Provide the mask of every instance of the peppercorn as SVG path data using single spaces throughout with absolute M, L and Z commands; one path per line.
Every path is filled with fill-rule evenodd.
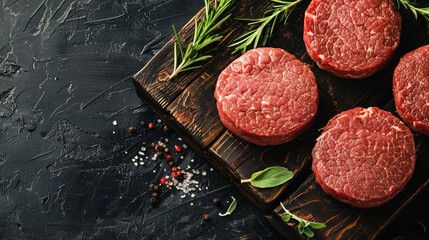
M 150 200 L 151 205 L 152 204 L 156 204 L 156 203 L 158 199 L 155 197 L 151 197 Z
M 154 186 L 155 188 L 154 184 L 150 184 L 149 186 L 149 190 L 152 191 L 154 191 Z
M 136 130 L 136 128 L 131 126 L 128 128 L 128 132 L 130 133 L 134 133 Z
M 166 155 L 165 158 L 166 161 L 170 161 L 172 158 L 172 156 L 170 155 Z
M 156 145 L 153 141 L 150 145 L 151 148 L 155 148 L 155 144 Z
M 204 220 L 203 222 L 202 220 L 200 223 L 201 226 L 204 226 L 205 224 Z
M 160 156 L 161 154 L 162 156 L 162 152 L 158 150 L 156 153 L 156 155 Z
M 154 124 L 152 122 L 148 124 L 148 128 L 152 129 L 153 127 L 154 129 Z
M 164 132 L 168 132 L 169 131 L 169 127 L 166 125 L 164 125 L 163 128 Z
M 180 147 L 182 146 L 177 145 L 173 146 L 175 147 L 176 152 L 180 152 L 182 148 Z
M 164 142 L 166 140 L 162 137 L 160 137 L 159 140 L 160 142 Z
M 165 184 L 167 180 L 164 176 L 163 178 L 160 179 L 160 183 L 163 184 Z
M 159 190 L 159 186 L 155 185 L 153 188 L 153 191 L 158 192 Z
M 174 165 L 174 162 L 173 161 L 169 161 L 168 163 L 170 167 Z
M 176 178 L 177 178 L 181 177 L 182 173 L 182 170 L 178 170 L 174 173 L 176 173 Z
M 169 148 L 165 148 L 164 151 L 166 153 L 168 153 L 170 151 Z
M 172 178 L 176 178 L 177 177 L 176 172 L 172 172 L 171 175 Z
M 175 172 L 179 169 L 175 166 L 174 166 L 170 168 L 172 169 L 170 170 L 173 172 Z
M 203 214 L 203 219 L 206 221 L 210 220 L 209 219 L 209 215 L 207 214 Z
M 157 192 L 153 192 L 152 195 L 152 197 L 158 198 L 159 194 Z
M 214 198 L 213 200 L 213 204 L 217 206 L 221 205 L 221 200 L 218 198 Z

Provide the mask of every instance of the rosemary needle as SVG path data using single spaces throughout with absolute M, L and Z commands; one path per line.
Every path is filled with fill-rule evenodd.
M 265 17 L 257 19 L 241 19 L 249 22 L 248 25 L 258 25 L 258 27 L 238 37 L 233 44 L 228 47 L 235 47 L 233 54 L 241 50 L 241 53 L 245 53 L 249 47 L 251 48 L 255 48 L 260 45 L 260 41 L 262 41 L 261 45 L 265 45 L 270 37 L 272 36 L 277 21 L 283 21 L 286 25 L 287 20 L 295 6 L 303 0 L 288 1 L 280 0 L 271 0 L 274 4 L 273 8 L 265 13 Z
M 426 21 L 428 25 L 428 32 L 429 30 L 429 7 L 418 8 L 416 3 L 413 3 L 409 0 L 397 0 L 398 6 L 401 4 L 407 9 L 409 9 L 414 15 L 417 20 L 418 16 L 419 15 L 420 15 L 425 18 Z
M 205 4 L 205 13 L 199 22 L 195 19 L 193 40 L 185 48 L 182 40 L 181 40 L 175 27 L 173 25 L 173 31 L 176 38 L 174 45 L 173 54 L 174 58 L 173 65 L 173 71 L 169 77 L 170 80 L 182 72 L 199 68 L 201 62 L 212 57 L 209 53 L 215 49 L 213 48 L 207 48 L 211 45 L 222 40 L 224 31 L 216 32 L 219 28 L 220 25 L 230 18 L 235 0 L 215 0 L 212 6 L 210 4 L 210 0 L 204 0 Z

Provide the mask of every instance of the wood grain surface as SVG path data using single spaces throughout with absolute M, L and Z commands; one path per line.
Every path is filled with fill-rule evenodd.
M 227 65 L 239 56 L 239 54 L 231 55 L 232 49 L 226 47 L 238 36 L 249 30 L 248 26 L 241 21 L 235 20 L 236 17 L 261 17 L 272 4 L 268 1 L 237 1 L 237 5 L 233 18 L 225 24 L 230 30 L 222 42 L 218 44 L 214 57 L 208 61 L 198 70 L 181 74 L 171 81 L 164 81 L 172 69 L 173 39 L 141 70 L 134 77 L 138 94 L 174 129 L 199 153 L 209 161 L 247 197 L 263 210 L 269 210 L 277 206 L 280 200 L 288 199 L 286 203 L 294 209 L 300 209 L 299 213 L 310 215 L 313 211 L 317 211 L 321 221 L 326 221 L 328 226 L 326 231 L 321 231 L 319 235 L 334 233 L 340 236 L 350 237 L 353 231 L 361 237 L 370 235 L 375 237 L 387 226 L 386 220 L 395 215 L 414 198 L 421 188 L 427 184 L 427 179 L 415 180 L 419 188 L 402 193 L 403 197 L 396 200 L 394 205 L 387 204 L 382 207 L 386 211 L 359 211 L 352 208 L 353 215 L 346 215 L 350 209 L 325 195 L 314 182 L 310 169 L 311 157 L 311 150 L 319 133 L 319 129 L 324 126 L 331 117 L 340 112 L 358 106 L 374 106 L 385 107 L 392 98 L 391 82 L 393 70 L 400 56 L 409 51 L 429 42 L 429 37 L 425 34 L 423 21 L 417 22 L 405 13 L 401 43 L 393 59 L 383 70 L 368 78 L 360 80 L 348 80 L 335 77 L 317 67 L 306 52 L 302 37 L 304 12 L 310 1 L 304 0 L 292 13 L 286 26 L 280 24 L 267 46 L 284 48 L 309 66 L 316 76 L 320 98 L 319 109 L 315 122 L 310 129 L 293 141 L 284 145 L 262 147 L 251 144 L 238 138 L 224 127 L 219 119 L 213 94 L 218 75 Z M 252 173 L 273 165 L 283 165 L 295 173 L 295 178 L 280 187 L 268 189 L 258 189 L 246 184 L 240 184 L 240 179 L 249 178 Z M 192 35 L 194 18 L 179 33 L 186 43 Z M 293 229 L 278 221 L 278 208 L 269 220 L 281 231 Z M 419 157 L 427 159 L 427 150 L 421 150 Z M 200 18 L 203 10 L 194 17 Z M 361 235 L 359 229 L 367 229 Z M 378 214 L 377 218 L 372 216 L 373 212 Z M 348 234 L 339 234 L 342 230 Z

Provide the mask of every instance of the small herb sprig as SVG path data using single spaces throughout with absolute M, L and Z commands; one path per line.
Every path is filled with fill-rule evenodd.
M 239 20 L 249 21 L 248 25 L 258 25 L 258 27 L 238 37 L 233 44 L 228 47 L 235 47 L 233 54 L 241 50 L 241 53 L 245 53 L 249 47 L 251 48 L 255 48 L 261 45 L 265 45 L 270 37 L 272 36 L 275 26 L 278 21 L 283 21 L 285 25 L 289 17 L 295 6 L 303 0 L 288 1 L 280 0 L 271 0 L 274 4 L 273 8 L 265 13 L 265 17 L 257 19 L 252 19 L 242 18 Z M 260 44 L 260 40 L 262 43 Z
M 300 234 L 304 234 L 308 237 L 313 237 L 314 235 L 313 229 L 320 229 L 326 227 L 326 225 L 322 223 L 309 221 L 303 219 L 295 215 L 285 208 L 285 207 L 281 202 L 280 204 L 281 206 L 285 212 L 281 217 L 283 221 L 287 223 L 288 222 L 292 219 L 296 220 L 298 223 L 298 231 Z
M 229 206 L 226 212 L 224 213 L 219 213 L 219 216 L 223 216 L 222 217 L 230 215 L 234 212 L 237 206 L 237 202 L 235 198 L 232 195 L 231 197 L 233 200 Z
M 429 7 L 427 7 L 419 8 L 416 3 L 411 1 L 412 0 L 397 0 L 398 6 L 402 5 L 403 6 L 407 9 L 409 9 L 414 15 L 416 19 L 418 19 L 418 15 L 420 15 L 425 18 L 426 22 L 428 25 L 428 33 L 429 31 Z
M 243 179 L 242 178 L 241 183 L 245 183 L 249 182 L 252 186 L 259 188 L 270 188 L 275 187 L 281 185 L 289 180 L 294 176 L 293 172 L 288 169 L 284 167 L 278 166 L 273 166 L 265 169 L 261 171 L 256 172 L 252 174 L 250 179 Z
M 201 67 L 200 63 L 212 57 L 209 53 L 214 49 L 206 48 L 214 43 L 222 40 L 224 31 L 216 33 L 220 25 L 230 18 L 234 5 L 235 0 L 215 0 L 213 5 L 210 7 L 210 0 L 204 0 L 205 4 L 205 13 L 199 22 L 195 19 L 194 28 L 195 28 L 192 42 L 188 44 L 186 48 L 184 47 L 183 42 L 180 38 L 175 27 L 173 25 L 173 31 L 177 41 L 174 44 L 174 59 L 173 72 L 170 74 L 169 79 L 176 77 L 179 73 Z

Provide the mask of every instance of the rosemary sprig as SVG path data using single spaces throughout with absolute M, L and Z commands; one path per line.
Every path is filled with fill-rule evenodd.
M 409 9 L 414 15 L 416 19 L 418 19 L 418 15 L 420 15 L 425 19 L 428 26 L 428 33 L 429 31 L 429 7 L 427 7 L 419 8 L 415 2 L 411 2 L 410 0 L 397 0 L 397 2 L 398 6 L 402 5 L 406 8 L 404 9 Z
M 242 53 L 246 52 L 248 47 L 256 48 L 258 45 L 265 45 L 270 37 L 272 36 L 275 26 L 278 21 L 282 21 L 285 25 L 289 17 L 295 6 L 303 0 L 288 1 L 280 0 L 271 0 L 274 4 L 273 8 L 265 13 L 265 17 L 257 19 L 250 19 L 242 18 L 239 20 L 249 21 L 248 25 L 258 25 L 258 27 L 238 37 L 233 44 L 228 47 L 235 47 L 233 54 L 239 51 Z M 260 44 L 260 40 L 262 43 Z
M 173 25 L 173 31 L 177 41 L 174 44 L 174 60 L 173 71 L 169 77 L 170 80 L 182 72 L 199 68 L 201 62 L 212 57 L 209 53 L 214 50 L 211 48 L 207 49 L 208 46 L 214 43 L 222 40 L 224 31 L 216 33 L 220 25 L 230 18 L 234 5 L 235 0 L 215 0 L 212 6 L 210 4 L 210 0 L 204 0 L 205 4 L 205 13 L 199 22 L 195 19 L 194 28 L 195 28 L 192 42 L 188 44 L 186 48 L 184 47 L 183 42 L 180 38 L 175 27 Z
M 284 222 L 289 222 L 291 218 L 292 219 L 296 220 L 298 223 L 298 231 L 300 234 L 304 234 L 308 237 L 313 237 L 314 235 L 313 229 L 320 229 L 326 227 L 326 225 L 322 223 L 309 221 L 303 219 L 299 217 L 292 213 L 288 210 L 285 207 L 281 202 L 280 204 L 281 206 L 285 212 L 281 217 Z

